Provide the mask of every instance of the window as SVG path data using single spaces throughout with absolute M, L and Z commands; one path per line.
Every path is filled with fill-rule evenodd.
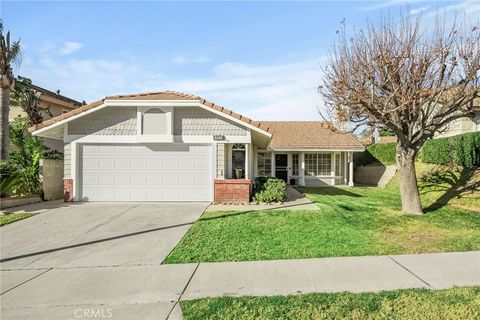
M 325 175 L 331 175 L 332 163 L 331 158 L 331 154 L 305 154 L 305 167 L 306 175 L 314 176 Z
M 317 155 L 315 154 L 305 154 L 305 167 L 306 175 L 315 176 L 317 175 Z
M 331 175 L 331 155 L 329 154 L 318 154 L 318 171 L 317 175 Z
M 298 176 L 299 174 L 299 154 L 292 154 L 292 175 L 294 176 Z
M 258 176 L 271 176 L 271 153 L 267 152 L 259 152 L 257 155 L 257 162 Z
M 245 170 L 246 148 L 244 144 L 234 144 L 232 147 L 232 165 L 233 173 L 235 178 L 238 179 L 244 178 L 245 172 Z
M 341 174 L 341 155 L 339 154 L 335 154 L 335 174 L 336 176 L 340 176 Z

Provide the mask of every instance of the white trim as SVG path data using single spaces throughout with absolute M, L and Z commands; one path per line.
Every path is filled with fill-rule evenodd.
M 215 200 L 215 181 L 217 178 L 217 158 L 218 154 L 217 147 L 217 143 L 212 143 L 211 145 L 210 143 L 212 153 L 211 156 L 211 161 L 212 169 L 211 167 L 212 172 L 211 177 L 212 175 L 211 188 L 211 202 L 213 203 Z
M 114 99 L 106 99 L 104 102 L 110 105 L 121 106 L 129 106 L 152 107 L 172 107 L 177 106 L 186 107 L 197 106 L 200 100 L 134 100 L 128 99 L 130 100 Z
M 341 176 L 324 175 L 313 176 L 307 175 L 306 174 L 305 179 L 309 180 L 307 179 L 315 179 L 319 178 L 324 179 L 338 179 L 343 177 Z
M 143 131 L 143 117 L 141 107 L 137 107 L 137 113 L 136 111 L 137 119 L 137 135 L 142 135 Z
M 300 152 L 299 162 L 300 166 L 299 171 L 300 169 L 300 177 L 301 181 L 299 183 L 301 186 L 305 186 L 305 154 L 304 152 Z
M 76 142 L 72 142 L 71 145 L 71 166 L 70 170 L 71 170 L 70 176 L 73 180 L 73 186 L 72 184 L 73 194 L 73 198 L 72 196 L 73 201 L 78 201 L 79 197 L 78 190 L 79 183 L 78 178 L 78 171 L 77 165 L 79 164 L 78 157 L 78 146 Z
M 31 135 L 37 135 L 43 132 L 64 124 L 89 114 L 110 106 L 119 107 L 126 107 L 137 106 L 137 125 L 138 123 L 138 109 L 143 110 L 139 107 L 190 107 L 195 106 L 214 113 L 240 125 L 260 133 L 270 138 L 272 134 L 259 128 L 240 120 L 222 112 L 218 111 L 199 102 L 199 100 L 112 100 L 108 99 L 98 106 L 68 118 L 64 119 L 40 129 L 33 131 Z
M 352 187 L 354 186 L 353 177 L 354 179 L 353 168 L 353 153 L 350 152 L 349 155 L 348 160 L 349 158 L 349 177 L 348 186 Z
M 312 148 L 268 148 L 271 150 L 277 152 L 303 152 L 307 153 L 322 152 L 361 152 L 365 151 L 365 148 L 361 149 L 332 149 Z
M 228 144 L 235 143 L 251 143 L 251 138 L 248 136 L 226 136 L 226 140 L 222 141 L 215 141 L 212 136 L 194 136 L 160 135 L 68 135 L 63 138 L 65 143 L 76 141 L 76 142 L 87 143 L 187 143 L 205 143 L 210 144 L 215 142 Z
M 214 109 L 201 103 L 198 103 L 198 106 L 206 110 L 214 113 L 225 118 L 226 118 L 231 121 L 246 127 L 250 129 L 260 133 L 268 137 L 272 137 L 272 134 L 259 128 L 247 123 L 229 115 Z
M 249 166 L 250 158 L 249 160 L 250 154 L 250 150 L 249 144 L 245 144 L 245 174 L 244 172 L 245 179 L 249 179 L 250 177 L 249 178 L 250 171 Z
M 251 142 L 251 138 L 248 136 L 226 136 L 224 141 L 217 141 L 213 139 L 213 136 L 207 136 L 197 135 L 193 136 L 185 135 L 174 135 L 173 137 L 174 143 L 213 143 L 213 142 L 229 144 L 241 143 L 246 144 Z

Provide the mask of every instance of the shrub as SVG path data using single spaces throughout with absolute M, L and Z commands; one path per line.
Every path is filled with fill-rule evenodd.
M 42 140 L 29 134 L 26 129 L 28 125 L 28 120 L 24 118 L 17 118 L 9 124 L 10 141 L 9 162 L 10 170 L 16 174 L 11 189 L 13 195 L 31 195 L 40 194 L 41 190 L 41 186 L 39 166 L 40 160 L 45 149 Z
M 419 157 L 423 162 L 435 164 L 447 165 L 451 165 L 453 164 L 466 167 L 480 166 L 480 132 L 473 132 L 446 138 L 433 139 L 426 141 L 420 153 Z
M 391 165 L 396 163 L 396 143 L 385 143 L 383 144 L 374 144 L 366 147 L 366 150 L 362 153 L 355 156 L 355 161 L 357 165 L 365 165 L 373 163 L 380 163 L 384 165 Z
M 379 131 L 379 135 L 382 137 L 389 136 L 395 136 L 394 132 L 387 129 L 383 129 Z
M 14 185 L 15 181 L 17 177 L 17 174 L 14 167 L 10 165 L 10 163 L 9 162 L 1 161 L 0 164 L 0 197 L 3 197 L 8 195 L 12 189 Z
M 286 197 L 286 183 L 282 180 L 276 178 L 270 177 L 260 177 L 255 179 L 254 185 L 255 193 L 253 199 L 256 202 L 270 203 L 279 202 L 283 202 Z
M 422 148 L 418 157 L 422 162 L 430 163 L 435 164 L 444 164 L 442 165 L 450 164 L 452 159 L 451 154 L 450 146 L 447 139 L 441 138 L 443 139 L 434 139 L 426 141 Z

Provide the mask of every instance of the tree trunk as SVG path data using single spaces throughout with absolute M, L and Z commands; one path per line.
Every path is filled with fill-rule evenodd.
M 8 160 L 9 136 L 9 110 L 10 90 L 1 88 L 0 91 L 0 160 Z
M 421 202 L 417 182 L 415 166 L 415 158 L 416 152 L 412 149 L 408 149 L 406 150 L 399 146 L 397 146 L 397 165 L 400 175 L 400 190 L 403 212 L 410 214 L 415 214 L 419 215 L 423 214 Z

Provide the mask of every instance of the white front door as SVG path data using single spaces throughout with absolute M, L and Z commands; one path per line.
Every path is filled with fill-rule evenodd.
M 190 145 L 178 144 L 172 145 L 146 144 L 88 145 L 80 146 L 79 177 L 80 201 L 211 201 L 213 197 L 212 158 L 212 148 L 208 145 Z

